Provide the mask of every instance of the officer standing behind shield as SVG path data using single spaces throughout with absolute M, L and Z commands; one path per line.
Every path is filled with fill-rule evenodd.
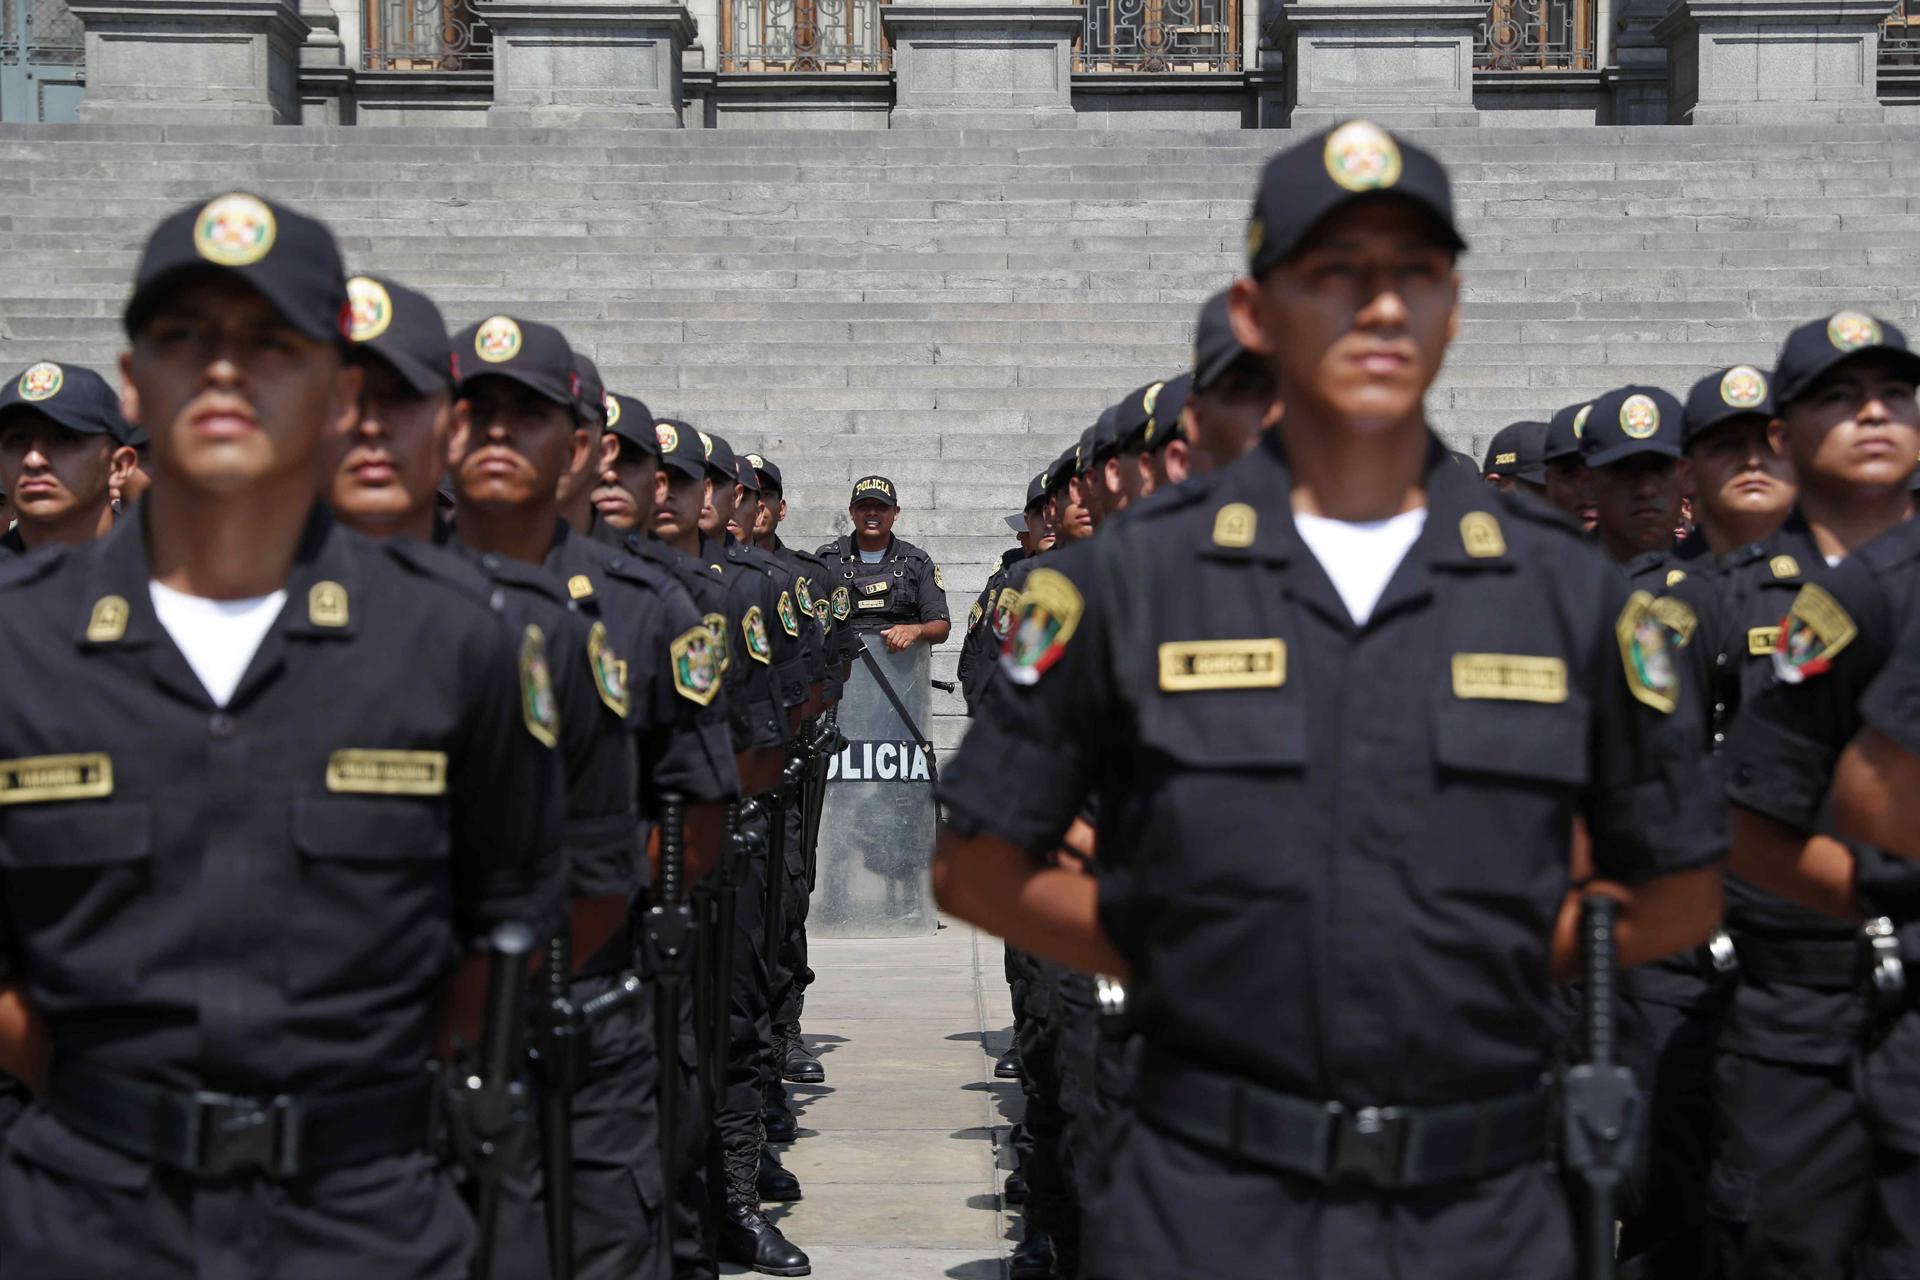
M 346 286 L 333 237 L 320 223 L 241 192 L 170 215 L 148 241 L 125 318 L 131 348 L 120 360 L 132 416 L 152 432 L 155 482 L 141 513 L 96 543 L 17 561 L 0 580 L 0 652 L 11 677 L 0 692 L 0 958 L 11 977 L 6 1002 L 43 1017 L 53 1053 L 9 1031 L 0 1058 L 44 1093 L 11 1132 L 0 1172 L 0 1275 L 26 1278 L 213 1275 L 466 1277 L 474 1223 L 429 1152 L 430 1076 L 438 1004 L 455 978 L 450 1021 L 473 1033 L 473 963 L 456 978 L 458 956 L 504 920 L 536 921 L 544 932 L 557 897 L 556 714 L 543 645 L 510 638 L 479 596 L 399 544 L 375 544 L 334 524 L 319 500 L 321 435 L 354 413 L 361 375 L 342 364 Z
M 834 575 L 835 615 L 840 617 L 840 590 L 848 591 L 851 622 L 855 632 L 880 634 L 889 651 L 900 652 L 919 642 L 938 646 L 950 633 L 950 619 L 941 572 L 924 550 L 892 535 L 900 510 L 896 487 L 888 478 L 869 475 L 855 482 L 849 508 L 854 531 L 816 550 Z
M 1286 417 L 1252 454 L 1126 516 L 1083 548 L 1060 550 L 1026 580 L 1019 628 L 942 791 L 950 816 L 934 868 L 941 905 L 1021 946 L 1087 970 L 1125 977 L 1144 1048 L 1133 1117 L 1119 1125 L 1088 1203 L 1086 1275 L 1098 1280 L 1198 1275 L 1285 1277 L 1566 1277 L 1574 1266 L 1566 1196 L 1544 1155 L 1551 977 L 1572 972 L 1578 894 L 1600 891 L 1620 901 L 1620 949 L 1630 964 L 1696 944 L 1716 921 L 1721 836 L 1693 801 L 1709 784 L 1661 627 L 1553 516 L 1498 494 L 1451 460 L 1427 426 L 1422 403 L 1460 321 L 1451 194 L 1438 161 L 1368 122 L 1350 122 L 1279 155 L 1264 173 L 1251 225 L 1249 275 L 1233 286 L 1235 331 L 1273 367 Z M 1042 861 L 1090 795 L 1099 799 L 1102 843 L 1092 878 Z M 1570 834 L 1576 814 L 1591 828 L 1596 879 L 1575 881 Z

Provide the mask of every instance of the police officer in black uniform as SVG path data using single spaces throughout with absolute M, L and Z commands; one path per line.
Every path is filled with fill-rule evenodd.
M 122 416 L 118 396 L 102 377 L 85 368 L 36 360 L 0 387 L 0 490 L 10 496 L 16 525 L 0 537 L 0 553 L 20 554 L 46 543 L 82 544 L 103 535 L 114 523 L 116 496 L 138 461 L 130 440 L 131 429 Z
M 1018 592 L 1009 582 L 1016 568 L 1032 557 L 1043 554 L 1053 546 L 1053 534 L 1045 516 L 1046 500 L 1044 472 L 1030 480 L 1022 518 L 1028 536 L 1024 544 L 1006 551 L 994 573 L 990 575 L 971 610 L 958 667 L 958 679 L 970 713 L 977 703 L 997 661 L 1001 644 L 1010 630 Z
M 1349 122 L 1281 154 L 1264 173 L 1251 226 L 1249 276 L 1234 285 L 1234 328 L 1274 369 L 1286 416 L 1258 449 L 1036 568 L 1023 589 L 1022 617 L 981 716 L 944 779 L 949 824 L 936 855 L 935 887 L 945 908 L 1074 967 L 1125 977 L 1144 1047 L 1134 1114 L 1104 1150 L 1086 1232 L 1088 1276 L 1566 1276 L 1573 1262 L 1566 1202 L 1544 1165 L 1549 975 L 1571 970 L 1575 889 L 1569 837 L 1578 812 L 1591 828 L 1594 873 L 1622 903 L 1622 957 L 1631 964 L 1702 941 L 1717 915 L 1719 832 L 1689 798 L 1706 789 L 1665 632 L 1557 519 L 1497 494 L 1450 462 L 1425 424 L 1422 404 L 1458 320 L 1449 184 L 1433 158 L 1367 122 Z M 1102 802 L 1096 877 L 1039 864 L 1090 794 Z M 1372 586 L 1313 547 L 1366 540 Z
M 1633 385 L 1611 391 L 1594 401 L 1580 441 L 1596 515 L 1595 537 L 1601 551 L 1627 574 L 1629 582 L 1657 593 L 1665 587 L 1685 490 L 1680 466 L 1683 408 L 1671 394 L 1656 387 Z
M 1191 397 L 1192 375 L 1183 373 L 1160 384 L 1150 406 L 1143 399 L 1144 416 L 1135 418 L 1120 438 L 1122 478 L 1129 504 L 1148 497 L 1161 486 L 1153 460 L 1163 456 L 1161 446 L 1178 434 Z
M 950 617 L 940 570 L 925 551 L 891 534 L 900 512 L 897 490 L 891 481 L 878 475 L 862 477 L 854 483 L 849 509 L 854 531 L 817 549 L 815 554 L 827 563 L 834 578 L 833 610 L 837 620 L 841 615 L 841 591 L 846 591 L 853 631 L 863 634 L 878 633 L 890 651 L 903 651 L 914 643 L 941 644 L 950 632 Z
M 1228 317 L 1227 291 L 1221 291 L 1204 304 L 1196 327 L 1189 440 L 1184 453 L 1188 472 L 1200 475 L 1228 464 L 1251 450 L 1279 416 L 1271 370 L 1243 347 Z
M 1581 437 L 1585 424 L 1592 412 L 1591 401 L 1564 406 L 1550 417 L 1544 458 L 1546 498 L 1580 525 L 1589 534 L 1594 530 L 1597 518 L 1581 446 Z
M 1548 423 L 1522 419 L 1498 431 L 1488 445 L 1482 473 L 1495 487 L 1507 492 L 1522 491 L 1546 500 L 1546 455 Z
M 1796 491 L 1791 462 L 1772 445 L 1769 432 L 1774 414 L 1770 374 L 1752 365 L 1735 365 L 1700 378 L 1688 393 L 1684 416 L 1683 447 L 1690 470 L 1695 527 L 1675 548 L 1673 560 L 1687 571 L 1710 571 L 1716 559 L 1767 537 L 1777 529 L 1793 505 Z
M 1818 819 L 1818 789 L 1787 781 L 1770 760 L 1804 748 L 1779 743 L 1780 735 L 1817 736 L 1792 718 L 1774 684 L 1820 674 L 1842 648 L 1856 600 L 1832 608 L 1834 568 L 1910 529 L 1909 479 L 1920 444 L 1920 415 L 1913 402 L 1916 360 L 1900 331 L 1864 312 L 1847 310 L 1796 328 L 1787 338 L 1775 366 L 1773 442 L 1790 457 L 1800 486 L 1795 508 L 1775 534 L 1720 561 L 1728 590 L 1689 595 L 1700 615 L 1702 637 L 1740 673 L 1719 683 L 1734 826 L 1727 923 L 1739 956 L 1739 980 L 1720 1034 L 1717 1068 L 1718 1139 L 1711 1185 L 1716 1263 L 1725 1273 L 1760 1277 L 1846 1273 L 1858 1249 L 1890 1229 L 1869 1195 L 1889 1137 L 1859 1075 L 1861 1049 L 1875 1038 L 1876 1005 L 1860 979 L 1871 946 L 1856 922 L 1863 917 L 1905 919 L 1913 882 L 1907 869 L 1869 846 L 1838 842 Z M 1847 572 L 1847 582 L 1883 577 L 1894 568 L 1871 560 Z M 1809 875 L 1845 890 L 1811 901 L 1799 882 Z M 1851 730 L 1832 740 L 1823 759 L 1828 770 Z M 1900 593 L 1908 589 L 1904 572 L 1893 575 Z
M 238 191 L 170 215 L 147 242 L 125 318 L 131 348 L 121 359 L 134 418 L 152 432 L 155 482 L 139 513 L 96 543 L 18 560 L 0 582 L 0 645 L 9 674 L 1 719 L 0 942 L 11 993 L 42 1022 L 52 1056 L 9 1034 L 0 1058 L 44 1090 L 11 1133 L 0 1173 L 0 1274 L 35 1277 L 259 1275 L 465 1277 L 474 1224 L 431 1155 L 428 1127 L 436 1022 L 475 1034 L 477 943 L 501 921 L 558 922 L 560 825 L 555 703 L 540 637 L 513 637 L 440 556 L 367 540 L 334 524 L 319 501 L 321 435 L 354 415 L 361 376 L 343 363 L 345 279 L 332 236 L 317 221 Z

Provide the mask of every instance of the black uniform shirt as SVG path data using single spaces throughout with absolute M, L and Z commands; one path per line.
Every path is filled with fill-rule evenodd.
M 1247 456 L 1110 522 L 1098 538 L 1053 554 L 1027 577 L 1016 631 L 976 722 L 942 781 L 954 827 L 992 833 L 1039 856 L 1054 847 L 1086 794 L 1101 796 L 1100 918 L 1132 969 L 1130 1004 L 1149 1047 L 1292 1094 L 1361 1104 L 1438 1102 L 1531 1089 L 1548 1063 L 1550 935 L 1568 887 L 1572 817 L 1587 818 L 1600 874 L 1632 881 L 1712 862 L 1725 842 L 1693 800 L 1702 787 L 1696 737 L 1660 632 L 1612 569 L 1554 515 L 1501 497 L 1432 446 L 1427 523 L 1365 625 L 1358 627 L 1292 523 L 1285 451 L 1273 434 Z
M 718 567 L 704 555 L 695 557 L 677 551 L 658 540 L 628 534 L 628 551 L 671 573 L 688 592 L 708 632 L 723 675 L 731 745 L 734 752 L 783 744 L 787 738 L 783 705 L 772 671 L 770 642 L 764 661 L 749 653 L 744 643 L 747 625 L 746 609 L 758 597 L 752 583 L 743 583 L 739 571 L 720 557 Z
M 970 612 L 957 670 L 961 691 L 971 714 L 983 695 L 986 681 L 996 663 L 1002 642 L 1010 629 L 1013 605 L 1017 603 L 1018 590 L 1009 592 L 1007 582 L 1014 568 L 1029 557 L 1024 549 L 1017 547 L 1004 553 L 1000 564 L 988 579 Z
M 838 669 L 857 656 L 858 639 L 852 628 L 835 622 L 831 606 L 832 581 L 825 562 L 812 553 L 787 545 L 776 537 L 769 553 L 782 563 L 793 576 L 796 602 L 803 612 L 814 618 L 822 641 L 822 654 L 826 667 L 829 701 L 837 700 L 842 686 Z
M 864 633 L 879 632 L 903 623 L 926 623 L 950 618 L 941 573 L 925 550 L 894 537 L 877 563 L 863 562 L 852 535 L 846 535 L 818 549 L 817 553 L 834 575 L 834 594 L 831 601 L 836 620 L 850 618 L 854 630 Z
M 482 597 L 445 572 L 445 556 L 406 542 L 375 544 L 315 511 L 286 585 L 287 599 L 226 708 L 216 707 L 152 609 L 144 520 L 127 520 L 96 542 L 12 562 L 0 579 L 0 895 L 4 900 L 4 949 L 52 1032 L 56 1061 L 79 1061 L 162 1085 L 255 1094 L 330 1092 L 415 1078 L 430 1056 L 438 999 L 460 949 L 498 921 L 536 919 L 561 873 L 555 712 L 543 646 L 510 635 Z
M 825 662 L 816 628 L 804 626 L 796 597 L 794 576 L 780 561 L 768 553 L 740 541 L 728 533 L 723 550 L 728 562 L 763 578 L 762 625 L 771 647 L 775 674 L 781 690 L 783 706 L 790 709 L 806 702 L 809 685 L 825 678 Z

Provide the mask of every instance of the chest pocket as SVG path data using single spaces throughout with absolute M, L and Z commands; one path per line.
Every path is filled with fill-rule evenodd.
M 414 797 L 351 797 L 305 797 L 294 802 L 292 820 L 294 846 L 308 857 L 373 862 L 428 862 L 446 859 L 450 853 L 450 838 L 446 816 L 440 804 Z
M 1146 678 L 1140 713 L 1140 736 L 1144 746 L 1185 767 L 1201 770 L 1300 770 L 1308 760 L 1306 714 L 1301 696 L 1286 687 L 1168 691 L 1158 688 L 1157 671 Z
M 19 941 L 30 951 L 36 975 L 51 988 L 94 991 L 130 991 L 151 957 L 138 943 L 154 904 L 149 807 L 133 802 L 88 803 L 59 802 L 12 808 L 0 823 L 0 866 L 6 873 L 5 891 L 14 919 L 26 922 Z
M 1578 787 L 1588 779 L 1588 704 L 1583 694 L 1569 691 L 1565 702 L 1549 703 L 1457 697 L 1450 687 L 1441 693 L 1433 716 L 1434 755 L 1443 777 L 1450 773 L 1495 776 L 1523 783 L 1544 783 Z
M 449 941 L 452 903 L 449 820 L 443 800 L 401 796 L 375 797 L 329 795 L 304 797 L 293 801 L 290 834 L 300 860 L 283 919 L 281 959 L 289 989 L 298 996 L 345 990 L 357 982 L 391 980 L 400 973 L 435 973 Z

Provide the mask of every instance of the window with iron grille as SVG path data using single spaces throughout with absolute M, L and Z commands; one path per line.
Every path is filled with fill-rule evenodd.
M 1475 69 L 1490 71 L 1594 71 L 1597 0 L 1493 0 L 1476 40 Z
M 364 0 L 364 68 L 373 71 L 484 71 L 492 68 L 491 32 L 473 13 L 469 0 Z
M 1241 70 L 1238 0 L 1085 0 L 1087 16 L 1082 38 L 1075 52 L 1075 70 L 1083 72 L 1229 72 Z
M 1881 66 L 1920 67 L 1920 0 L 1900 0 L 1882 28 L 1879 49 L 1879 58 Z
M 879 0 L 721 0 L 721 21 L 725 37 L 720 70 L 732 72 L 863 72 L 888 70 L 890 56 L 879 19 Z

